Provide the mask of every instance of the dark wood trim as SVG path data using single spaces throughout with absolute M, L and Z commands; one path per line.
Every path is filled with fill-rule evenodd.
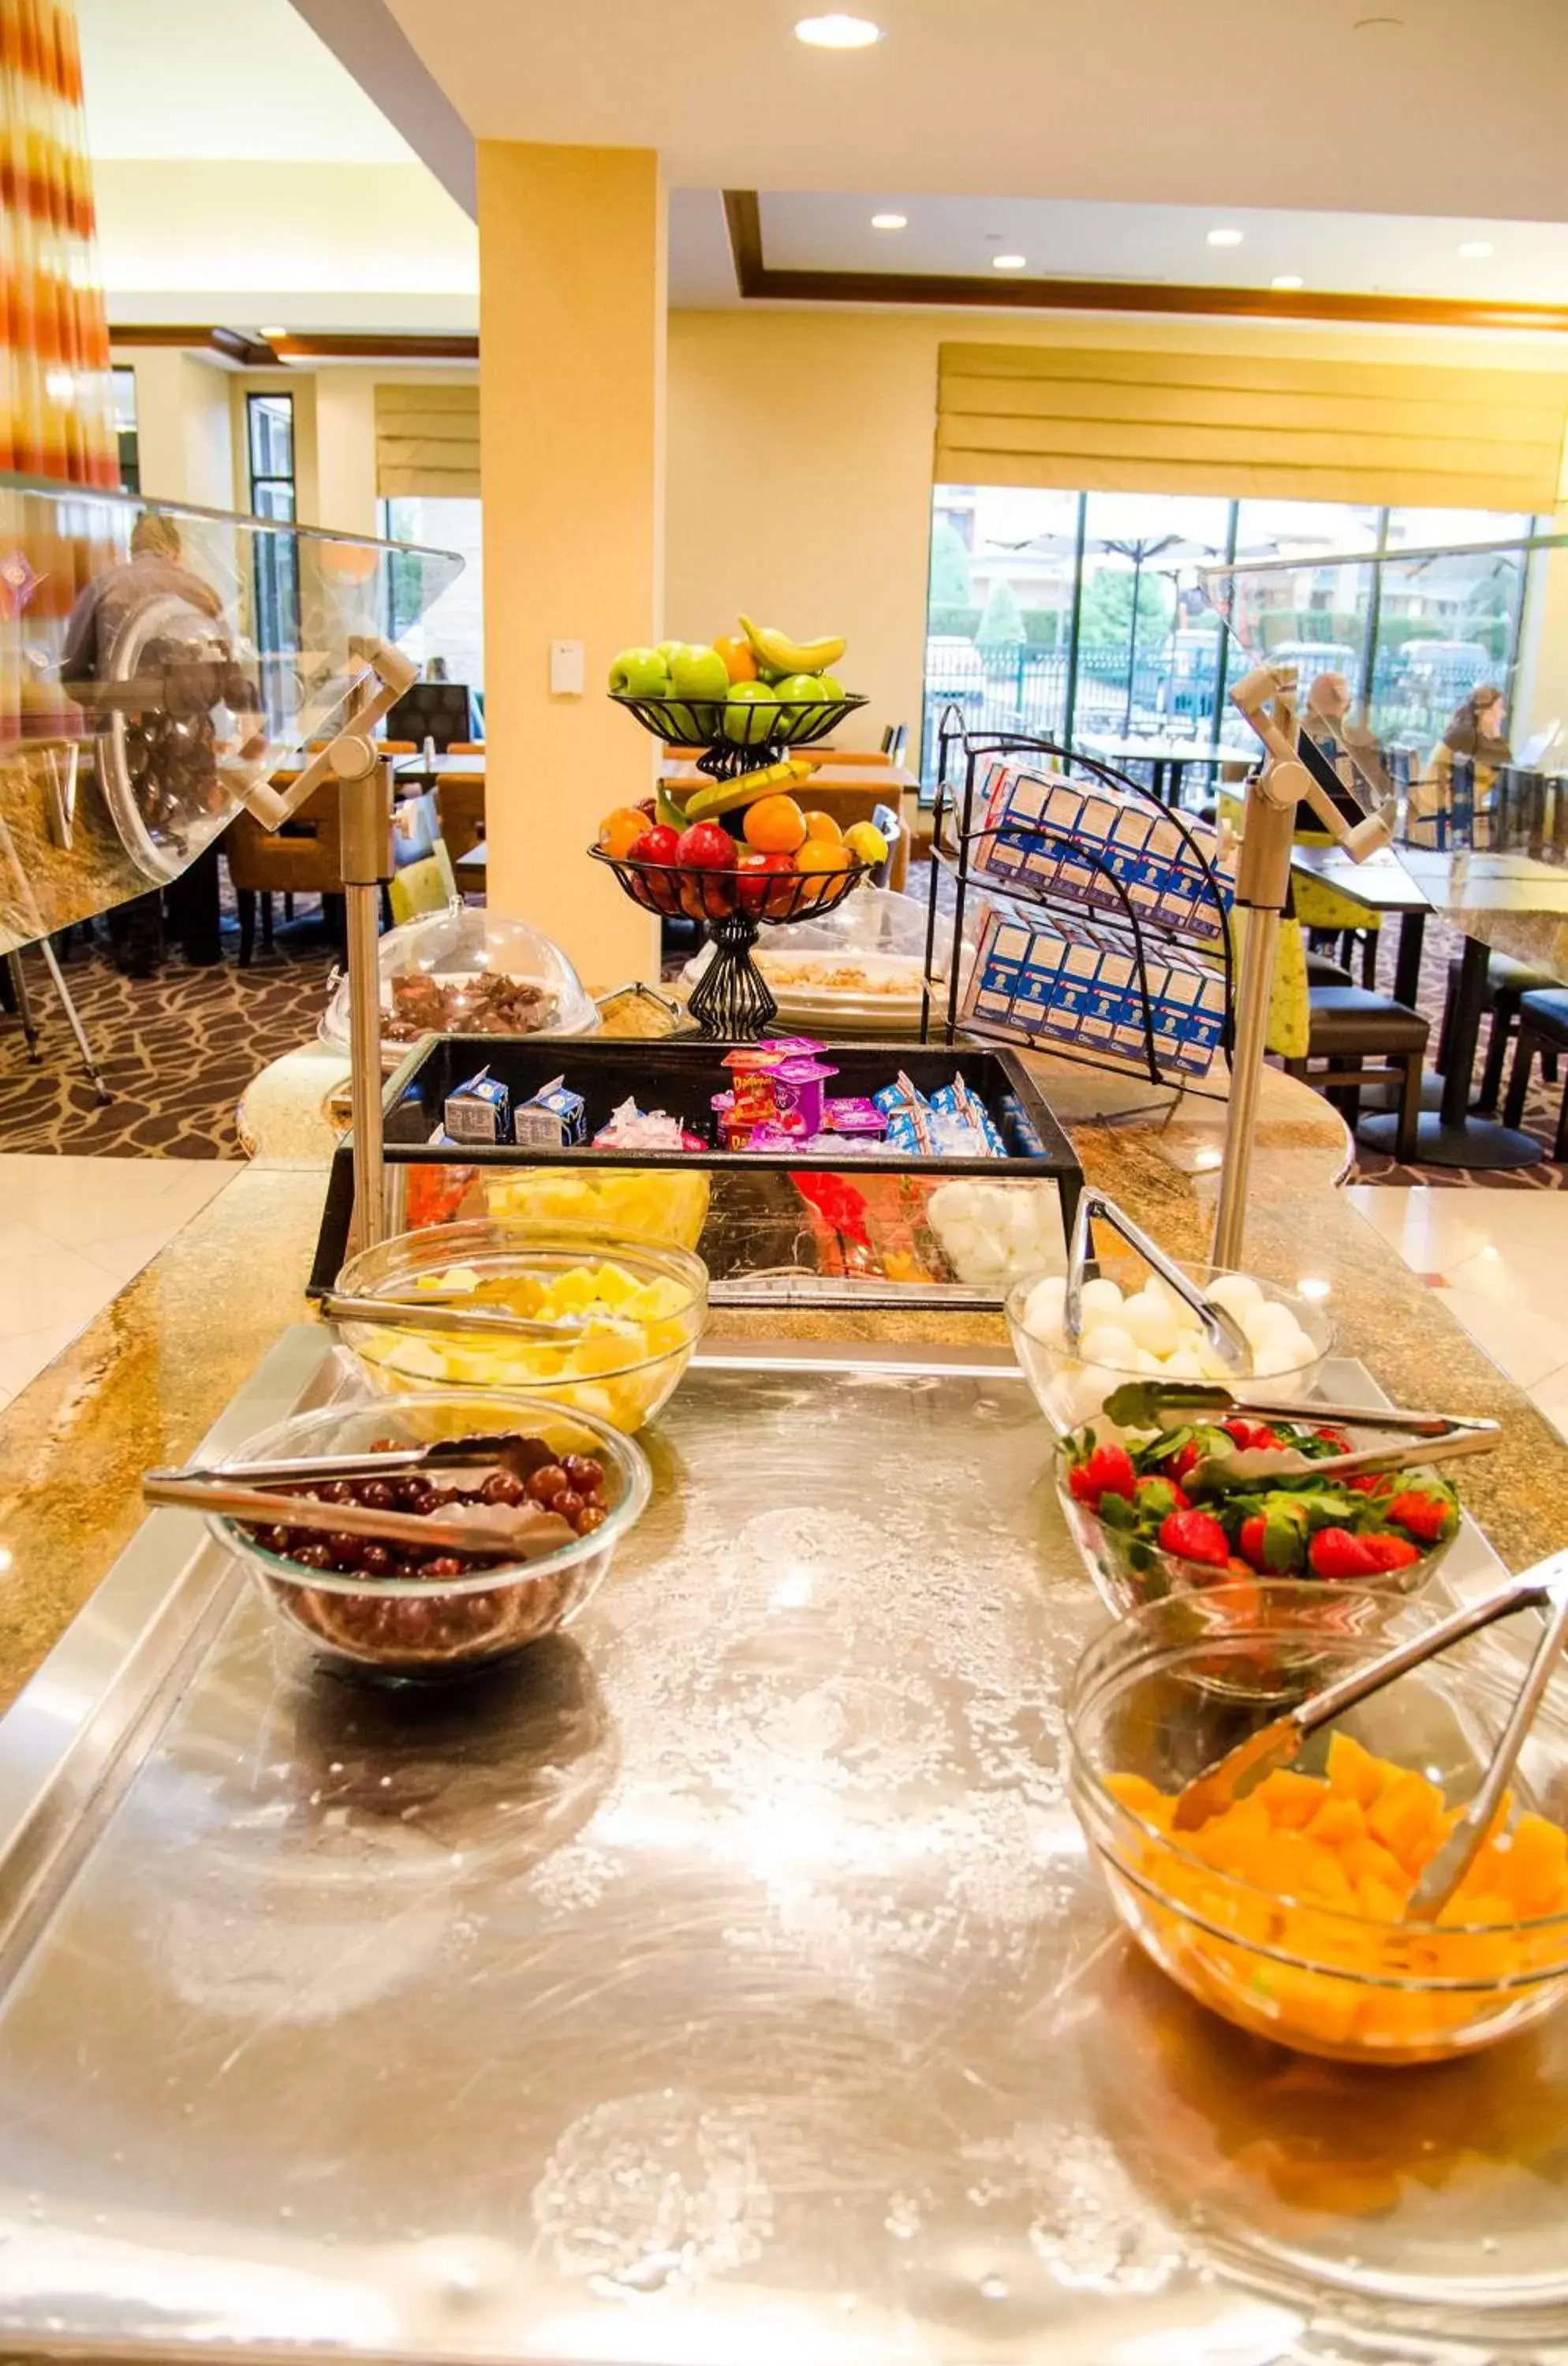
M 319 359 L 478 362 L 478 335 L 310 333 L 277 337 L 270 342 L 221 325 L 165 324 L 110 325 L 110 345 L 125 347 L 172 347 L 211 352 L 245 368 L 269 368 L 289 361 Z
M 1280 321 L 1339 321 L 1363 324 L 1568 333 L 1568 306 L 1522 303 L 1498 299 L 1401 296 L 1312 289 L 1295 291 L 1131 280 L 781 269 L 767 265 L 762 254 L 759 199 L 753 191 L 727 190 L 724 198 L 739 293 L 743 299 L 815 303 L 883 304 L 984 310 L 1072 310 L 1238 318 Z
M 478 334 L 370 334 L 329 332 L 309 332 L 275 338 L 272 346 L 279 359 L 349 359 L 423 360 L 473 363 L 479 360 L 479 346 Z
M 723 203 L 739 291 L 744 299 L 766 292 L 760 284 L 768 276 L 762 256 L 759 196 L 754 190 L 724 190 Z

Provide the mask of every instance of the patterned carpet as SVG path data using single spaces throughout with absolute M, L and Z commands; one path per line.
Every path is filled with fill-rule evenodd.
M 1568 1182 L 1568 1169 L 1548 1157 L 1535 1166 L 1507 1172 L 1404 1165 L 1358 1144 L 1355 1179 L 1368 1183 L 1501 1189 L 1562 1190 Z M 1450 962 L 1460 954 L 1463 941 L 1461 931 L 1435 915 L 1427 922 L 1417 1005 L 1432 1024 L 1428 1059 L 1436 1053 L 1448 988 Z M 1537 1065 L 1526 1105 L 1523 1130 L 1534 1135 L 1550 1153 L 1553 1144 L 1563 1087 L 1545 1084 Z M 1381 930 L 1377 983 L 1379 990 L 1391 995 L 1399 924 L 1393 921 Z M 1493 1023 L 1489 1017 L 1483 1019 L 1473 1075 L 1479 1081 Z M 1514 1061 L 1511 1044 L 1504 1074 L 1505 1087 Z M 1351 965 L 1359 983 L 1359 952 Z
M 265 1065 L 314 1039 L 334 960 L 317 925 L 303 921 L 278 935 L 276 951 L 243 971 L 237 966 L 237 935 L 224 928 L 225 960 L 218 966 L 193 968 L 173 954 L 151 982 L 121 976 L 101 938 L 89 952 L 78 942 L 63 973 L 113 1098 L 103 1107 L 85 1073 L 46 969 L 36 951 L 22 956 L 43 1065 L 29 1065 L 18 1020 L 0 1010 L 0 1151 L 237 1160 L 242 1155 L 232 1113 L 244 1088 Z
M 0 1150 L 214 1159 L 242 1156 L 232 1113 L 246 1086 L 263 1065 L 315 1038 L 335 959 L 316 920 L 307 918 L 278 932 L 276 949 L 242 972 L 232 912 L 224 911 L 224 963 L 195 969 L 173 953 L 152 982 L 119 975 L 100 931 L 90 952 L 77 943 L 64 974 L 114 1098 L 102 1107 L 84 1073 L 41 960 L 35 952 L 23 956 L 44 1061 L 29 1065 L 18 1020 L 0 1009 Z M 1368 1182 L 1536 1190 L 1564 1189 L 1568 1170 L 1550 1160 L 1513 1174 L 1404 1166 L 1363 1149 L 1358 1153 L 1358 1178 Z M 1419 1003 L 1432 1022 L 1434 1049 L 1447 990 L 1449 962 L 1461 942 L 1456 931 L 1434 918 L 1427 929 Z M 1551 1148 L 1561 1094 L 1537 1076 L 1524 1124 Z M 1396 930 L 1389 927 L 1380 947 L 1379 985 L 1391 991 Z

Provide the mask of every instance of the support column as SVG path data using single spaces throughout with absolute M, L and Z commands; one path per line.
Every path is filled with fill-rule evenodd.
M 480 141 L 478 149 L 480 302 L 481 487 L 483 490 L 489 892 L 491 905 L 526 918 L 563 944 L 591 988 L 657 974 L 657 925 L 586 858 L 602 814 L 651 794 L 658 745 L 604 695 L 608 664 L 618 648 L 659 637 L 662 576 L 665 340 L 665 197 L 654 152 Z M 583 695 L 551 694 L 548 646 L 555 639 L 585 644 Z

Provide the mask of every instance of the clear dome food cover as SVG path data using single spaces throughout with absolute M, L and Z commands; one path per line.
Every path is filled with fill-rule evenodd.
M 480 1035 L 581 1035 L 598 1029 L 600 1013 L 561 949 L 525 924 L 494 910 L 455 904 L 391 930 L 378 944 L 383 1052 L 395 1058 L 422 1033 L 445 1032 Z M 350 1042 L 350 984 L 344 975 L 332 997 L 319 1029 L 321 1040 L 347 1053 Z
M 274 827 L 291 805 L 274 781 L 311 743 L 325 744 L 351 721 L 364 696 L 379 689 L 394 608 L 405 632 L 462 569 L 457 555 L 0 474 L 0 952 L 176 879 L 246 805 Z

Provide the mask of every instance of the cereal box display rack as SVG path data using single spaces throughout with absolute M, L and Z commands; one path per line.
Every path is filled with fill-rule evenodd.
M 1166 806 L 1120 771 L 1038 737 L 970 733 L 953 708 L 942 720 L 928 916 L 927 975 L 931 978 L 939 929 L 953 933 L 944 1012 L 925 988 L 921 1030 L 1012 1040 L 1168 1084 L 1201 1087 L 1216 1056 L 1229 1045 L 1234 1006 L 1228 918 L 1234 881 L 1216 830 Z M 971 924 L 978 921 L 974 959 L 958 959 Z

